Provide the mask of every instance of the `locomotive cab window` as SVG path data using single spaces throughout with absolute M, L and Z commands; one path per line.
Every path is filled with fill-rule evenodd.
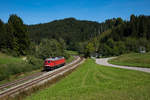
M 50 63 L 50 61 L 47 62 Z

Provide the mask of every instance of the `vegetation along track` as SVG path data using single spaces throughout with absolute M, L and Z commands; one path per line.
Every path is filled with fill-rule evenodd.
M 74 69 L 75 68 L 83 61 L 84 61 L 84 59 L 79 57 L 76 59 L 76 60 L 71 63 L 66 65 L 66 66 L 60 68 L 53 71 L 48 72 L 42 75 L 41 75 L 38 77 L 32 80 L 30 80 L 26 82 L 13 87 L 9 89 L 5 90 L 1 92 L 0 93 L 0 98 L 2 98 L 6 96 L 11 96 L 17 94 L 18 94 L 18 93 L 31 88 L 34 86 L 40 85 L 48 81 L 58 77 L 58 76 L 62 75 L 70 70 Z
M 4 84 L 0 85 L 0 91 L 6 90 L 7 89 L 13 86 L 15 86 L 22 83 L 31 79 L 33 79 L 45 73 L 43 72 L 39 72 L 35 73 L 29 76 L 23 77 L 25 78 L 18 79 L 14 81 Z
M 32 74 L 23 78 L 21 78 L 11 82 L 9 82 L 5 84 L 0 85 L 0 91 L 2 91 L 17 85 L 27 81 L 35 78 L 40 76 L 46 72 L 38 72 L 33 74 Z M 78 57 L 76 55 L 74 61 L 77 60 Z M 69 63 L 68 62 L 68 64 L 69 64 Z

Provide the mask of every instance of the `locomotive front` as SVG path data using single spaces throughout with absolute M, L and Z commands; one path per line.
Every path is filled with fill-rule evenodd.
M 65 61 L 66 61 L 64 57 L 57 57 L 53 58 L 49 58 L 45 59 L 44 64 L 44 70 L 53 70 L 54 69 L 62 66 L 65 65 Z

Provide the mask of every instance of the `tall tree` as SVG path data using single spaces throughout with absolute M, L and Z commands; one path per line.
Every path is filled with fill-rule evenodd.
M 89 42 L 86 47 L 86 53 L 85 51 L 86 55 L 84 56 L 91 56 L 92 52 L 93 54 L 95 50 L 94 45 L 93 43 Z
M 0 49 L 1 51 L 2 47 L 3 49 L 6 44 L 5 43 L 5 39 L 6 33 L 5 26 L 2 20 L 0 18 Z
M 29 37 L 27 32 L 27 28 L 23 23 L 22 19 L 16 15 L 12 14 L 14 15 L 10 15 L 8 22 L 8 26 L 11 28 L 12 27 L 11 35 L 12 34 L 13 34 L 12 47 L 14 51 L 17 51 L 15 52 L 19 55 L 24 55 L 26 54 L 28 49 L 29 49 L 30 42 Z

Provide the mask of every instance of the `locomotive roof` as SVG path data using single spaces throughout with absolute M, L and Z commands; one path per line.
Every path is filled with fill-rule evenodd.
M 51 60 L 53 61 L 65 58 L 63 57 L 56 57 L 52 58 L 48 58 L 45 60 Z

